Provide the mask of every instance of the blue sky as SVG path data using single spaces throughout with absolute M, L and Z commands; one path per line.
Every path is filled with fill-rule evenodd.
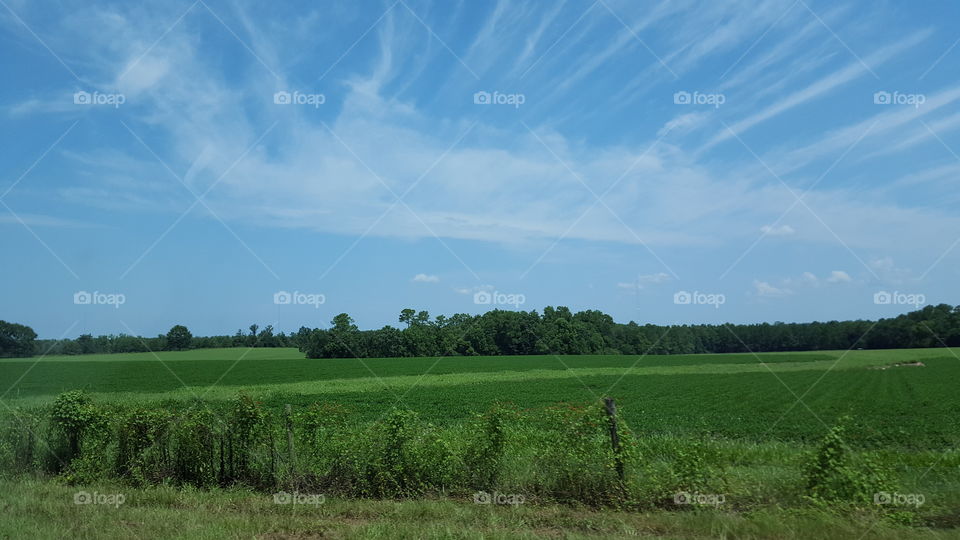
M 255 321 L 285 330 L 326 325 L 333 315 L 346 310 L 366 329 L 394 323 L 405 306 L 443 314 L 562 305 L 607 311 L 620 321 L 675 323 L 827 320 L 892 316 L 924 303 L 960 303 L 955 269 L 960 258 L 957 179 L 960 172 L 960 29 L 960 6 L 954 2 L 821 2 L 808 0 L 705 2 L 388 1 L 259 3 L 247 2 L 35 2 L 3 0 L 0 10 L 0 119 L 0 234 L 4 257 L 0 318 L 32 325 L 43 338 L 119 332 L 153 335 L 181 322 L 199 334 L 230 333 Z

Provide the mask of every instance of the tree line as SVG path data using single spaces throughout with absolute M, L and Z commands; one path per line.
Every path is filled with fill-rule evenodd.
M 102 354 L 233 347 L 297 347 L 293 334 L 276 333 L 272 325 L 261 327 L 254 323 L 247 332 L 239 328 L 234 335 L 205 336 L 195 337 L 184 325 L 176 325 L 166 334 L 161 334 L 155 337 L 145 337 L 123 334 L 94 336 L 90 334 L 83 334 L 74 339 L 36 339 L 36 333 L 27 326 L 0 321 L 0 357 L 27 357 L 40 354 L 60 355 Z
M 831 350 L 857 348 L 877 349 L 900 348 L 960 347 L 960 307 L 940 304 L 888 319 L 820 322 L 699 325 L 662 325 L 614 322 L 611 316 L 594 309 L 574 313 L 567 307 L 546 307 L 543 312 L 494 310 L 478 315 L 462 314 L 430 316 L 429 312 L 403 309 L 398 318 L 401 327 L 388 325 L 376 330 L 361 330 L 346 312 L 336 315 L 327 329 L 301 327 L 297 333 L 276 332 L 272 326 L 251 325 L 247 331 L 239 330 L 233 335 L 196 337 L 183 325 L 174 326 L 169 332 L 152 338 L 123 335 L 93 336 L 87 333 L 75 339 L 37 340 L 35 332 L 27 326 L 0 321 L 0 357 L 19 357 L 48 354 L 120 353 L 230 347 L 298 347 L 308 358 L 397 357 L 560 354 L 688 354 Z
M 857 348 L 916 348 L 960 346 L 960 308 L 941 304 L 889 319 L 821 322 L 659 326 L 651 324 L 617 323 L 608 315 L 594 309 L 572 313 L 567 307 L 546 307 L 542 314 L 532 311 L 493 310 L 480 315 L 456 314 L 450 317 L 440 315 L 432 319 L 427 311 L 403 310 L 398 318 L 403 328 L 386 326 L 378 330 L 360 331 L 350 315 L 343 313 L 333 318 L 329 329 L 301 329 L 294 338 L 308 358 L 462 356 L 482 355 L 581 354 L 687 354 L 830 350 Z

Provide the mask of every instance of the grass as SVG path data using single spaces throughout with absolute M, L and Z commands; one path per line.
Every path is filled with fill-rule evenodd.
M 900 526 L 869 512 L 844 512 L 828 509 L 781 510 L 773 508 L 746 514 L 715 510 L 675 512 L 645 512 L 593 511 L 566 506 L 546 505 L 497 506 L 472 504 L 472 500 L 435 500 L 369 501 L 327 499 L 320 505 L 276 505 L 271 496 L 237 489 L 203 492 L 166 487 L 136 488 L 106 484 L 76 487 L 50 481 L 24 479 L 15 481 L 0 481 L 0 503 L 4 510 L 4 519 L 0 521 L 0 537 L 75 538 L 179 538 L 202 539 L 239 538 L 286 539 L 313 538 L 449 538 L 478 539 L 521 538 L 669 538 L 888 539 L 960 539 L 958 531 Z M 92 493 L 125 495 L 123 505 L 76 505 L 73 497 L 80 490 Z

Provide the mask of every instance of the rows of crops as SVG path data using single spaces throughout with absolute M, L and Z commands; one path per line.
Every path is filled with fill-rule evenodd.
M 820 437 L 840 416 L 849 415 L 855 419 L 850 429 L 852 443 L 863 447 L 955 448 L 960 440 L 960 425 L 951 420 L 960 403 L 954 382 L 960 374 L 960 362 L 946 358 L 929 360 L 925 370 L 841 370 L 824 375 L 824 371 L 762 372 L 698 375 L 609 375 L 597 376 L 572 374 L 563 378 L 486 382 L 449 386 L 419 386 L 408 392 L 357 392 L 325 395 L 324 398 L 342 404 L 364 418 L 374 418 L 393 405 L 409 407 L 435 423 L 453 423 L 498 401 L 508 401 L 522 408 L 539 408 L 566 402 L 581 404 L 598 401 L 599 396 L 613 396 L 630 407 L 623 419 L 636 430 L 652 433 L 712 433 L 728 437 L 761 441 L 773 439 L 811 441 Z M 266 402 L 277 407 L 285 403 L 307 405 L 315 395 L 274 393 L 266 395 Z M 803 396 L 803 404 L 797 404 L 798 396 Z
M 456 424 L 498 402 L 509 402 L 522 409 L 537 409 L 561 403 L 592 404 L 602 396 L 613 396 L 626 405 L 625 423 L 646 433 L 705 434 L 755 441 L 811 441 L 820 438 L 843 414 L 853 419 L 849 428 L 851 445 L 868 448 L 950 449 L 960 443 L 960 425 L 951 420 L 960 403 L 952 384 L 960 373 L 960 361 L 943 350 L 789 354 L 664 356 L 643 358 L 611 356 L 445 358 L 348 360 L 307 360 L 292 357 L 296 351 L 232 350 L 84 358 L 47 358 L 38 362 L 0 361 L 0 381 L 13 386 L 4 400 L 31 406 L 48 402 L 59 392 L 81 388 L 105 400 L 159 402 L 167 400 L 230 399 L 241 389 L 263 401 L 268 407 L 303 406 L 322 401 L 341 404 L 360 420 L 373 421 L 394 406 L 417 411 L 423 418 L 438 424 Z M 926 366 L 869 370 L 870 365 L 884 365 L 922 358 Z M 188 361 L 192 353 L 201 359 Z
M 419 375 L 428 372 L 434 374 L 472 373 L 550 369 L 617 367 L 723 365 L 757 364 L 761 360 L 766 363 L 803 362 L 834 359 L 837 355 L 816 353 L 745 355 L 696 355 L 652 356 L 640 359 L 627 356 L 535 356 L 469 357 L 304 360 L 303 354 L 293 349 L 220 349 L 190 351 L 68 357 L 49 357 L 41 359 L 0 360 L 0 382 L 17 382 L 14 392 L 22 396 L 51 395 L 74 388 L 82 388 L 94 392 L 159 392 L 179 389 L 184 385 L 203 385 L 234 386 L 280 384 L 316 380 Z

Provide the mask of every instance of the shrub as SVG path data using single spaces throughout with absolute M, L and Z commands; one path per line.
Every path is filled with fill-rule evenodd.
M 169 459 L 168 442 L 170 416 L 166 411 L 137 408 L 129 412 L 120 420 L 117 430 L 118 445 L 115 462 L 115 471 L 118 476 L 129 478 L 141 484 L 160 481 Z
M 539 429 L 528 431 L 528 443 L 537 448 L 534 457 L 538 475 L 543 480 L 540 486 L 546 496 L 563 501 L 577 501 L 595 505 L 620 505 L 624 499 L 624 485 L 620 480 L 615 469 L 615 458 L 611 445 L 608 420 L 602 407 L 563 406 L 550 408 L 536 416 Z M 626 467 L 633 465 L 633 451 L 628 445 L 626 434 L 621 430 L 623 444 L 621 456 Z
M 660 502 L 668 506 L 698 504 L 695 498 L 699 495 L 709 495 L 708 500 L 715 502 L 726 488 L 726 479 L 719 452 L 712 446 L 701 440 L 696 440 L 691 442 L 676 444 L 674 448 L 674 456 L 666 475 Z
M 890 473 L 875 460 L 868 458 L 861 459 L 859 465 L 854 464 L 848 447 L 844 440 L 844 429 L 842 425 L 837 425 L 831 429 L 823 439 L 814 454 L 806 472 L 806 489 L 808 497 L 817 502 L 846 502 L 854 504 L 872 503 L 874 494 L 883 491 L 892 491 Z
M 516 417 L 517 413 L 496 404 L 491 410 L 484 414 L 476 416 L 476 420 L 470 434 L 470 439 L 465 450 L 464 461 L 465 468 L 468 473 L 468 481 L 471 488 L 481 490 L 490 490 L 496 486 L 500 478 L 503 462 L 507 436 L 508 423 Z
M 228 471 L 233 474 L 233 469 L 225 469 L 224 460 L 224 438 L 219 436 L 213 427 L 219 421 L 209 409 L 189 408 L 170 424 L 170 435 L 171 457 L 167 477 L 179 483 L 184 483 L 196 486 L 212 486 L 218 481 L 225 482 L 230 477 Z M 228 461 L 227 468 L 233 461 L 233 451 L 227 454 Z M 216 453 L 219 441 L 219 461 Z M 233 446 L 226 446 L 231 451 Z
M 260 403 L 245 394 L 241 393 L 233 401 L 226 427 L 229 475 L 229 481 L 237 481 L 253 485 L 273 485 L 276 471 L 276 454 L 271 423 L 271 419 Z M 208 428 L 207 438 L 212 452 L 214 434 L 213 430 Z
M 52 423 L 65 438 L 67 445 L 67 453 L 60 458 L 67 463 L 80 455 L 84 438 L 94 436 L 99 431 L 100 436 L 107 426 L 107 420 L 103 413 L 91 401 L 90 397 L 82 391 L 71 391 L 60 394 L 55 400 L 50 416 Z

